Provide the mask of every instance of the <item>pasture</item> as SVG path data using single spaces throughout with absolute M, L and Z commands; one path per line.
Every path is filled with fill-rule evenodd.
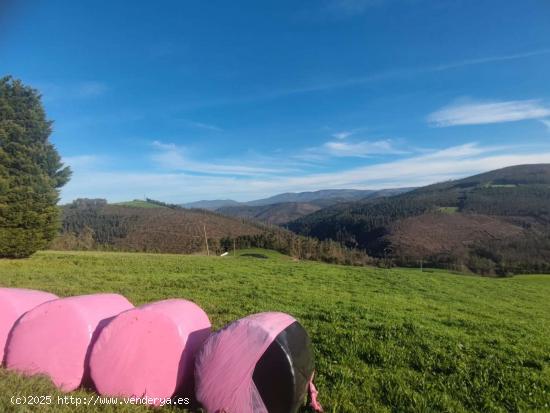
M 158 254 L 44 251 L 24 260 L 0 260 L 0 286 L 42 289 L 63 296 L 101 292 L 118 292 L 137 305 L 156 300 L 177 297 L 193 300 L 207 312 L 215 329 L 243 316 L 260 311 L 282 311 L 290 313 L 303 324 L 311 336 L 316 356 L 316 382 L 325 412 L 459 412 L 550 411 L 550 276 L 534 275 L 505 278 L 485 278 L 455 274 L 437 270 L 360 268 L 293 260 L 270 250 L 237 251 L 237 256 L 215 257 Z M 151 410 L 140 406 L 76 406 L 56 404 L 58 393 L 45 378 L 24 378 L 0 368 L 0 411 L 82 412 L 138 412 Z M 54 404 L 39 406 L 13 405 L 9 399 L 13 396 L 53 395 Z M 93 393 L 80 390 L 73 395 L 89 398 Z M 154 411 L 182 411 L 182 408 L 165 407 Z M 253 254 L 265 254 L 267 259 L 256 258 Z

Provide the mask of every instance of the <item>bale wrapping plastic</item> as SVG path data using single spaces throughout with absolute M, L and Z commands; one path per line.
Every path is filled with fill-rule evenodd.
M 209 413 L 215 413 L 223 411 L 245 413 L 262 413 L 295 412 L 303 402 L 313 375 L 313 358 L 306 333 L 296 320 L 287 314 L 271 312 L 252 315 L 239 320 L 210 336 L 197 355 L 195 373 L 197 399 Z
M 91 342 L 111 318 L 123 311 L 130 309 L 134 306 L 123 296 L 116 294 L 95 294 L 63 298 L 47 302 L 36 307 L 20 318 L 13 328 L 6 347 L 6 364 L 8 368 L 27 375 L 44 374 L 50 377 L 54 384 L 63 391 L 70 391 L 78 388 L 83 381 L 88 379 L 86 364 Z
M 2 364 L 4 357 L 4 352 L 7 340 L 10 332 L 15 323 L 24 313 L 45 302 L 59 298 L 55 295 L 47 292 L 27 289 L 11 288 L 0 288 L 0 364 Z
M 194 358 L 198 349 L 210 334 L 211 325 L 207 315 L 201 308 L 192 302 L 181 299 L 171 299 L 153 303 L 124 312 L 115 317 L 109 325 L 102 330 L 91 352 L 90 363 L 91 376 L 97 391 L 103 395 L 151 398 L 153 404 L 158 404 L 160 399 L 165 399 L 177 394 L 191 398 L 194 380 Z

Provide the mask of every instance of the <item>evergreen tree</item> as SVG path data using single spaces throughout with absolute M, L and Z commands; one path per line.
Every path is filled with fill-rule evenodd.
M 29 256 L 39 249 L 46 247 L 56 234 L 59 226 L 59 211 L 56 205 L 59 199 L 59 189 L 69 180 L 70 172 L 69 167 L 64 167 L 55 148 L 48 139 L 52 131 L 52 122 L 47 120 L 41 101 L 41 97 L 37 91 L 10 77 L 0 78 L 0 257 L 20 258 Z

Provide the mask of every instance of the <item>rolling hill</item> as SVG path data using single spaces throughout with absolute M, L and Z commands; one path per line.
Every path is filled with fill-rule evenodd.
M 364 252 L 346 248 L 333 241 L 321 241 L 307 237 L 303 237 L 285 229 L 256 222 L 224 216 L 214 212 L 198 209 L 186 209 L 176 205 L 167 204 L 149 199 L 145 201 L 136 200 L 117 204 L 109 204 L 103 199 L 80 199 L 62 207 L 62 230 L 49 248 L 59 250 L 99 250 L 168 253 L 200 254 L 211 253 L 217 254 L 235 249 L 256 247 L 273 249 L 296 258 L 316 260 L 336 263 L 362 265 L 373 262 Z M 208 251 L 204 239 L 208 238 Z
M 282 203 L 294 202 L 295 203 L 303 203 L 319 201 L 333 201 L 332 203 L 340 202 L 342 200 L 348 200 L 348 201 L 361 199 L 376 191 L 370 190 L 340 189 L 328 189 L 326 190 L 299 192 L 294 193 L 292 192 L 279 194 L 266 198 L 248 202 L 245 204 L 252 206 L 261 206 Z
M 392 196 L 412 190 L 412 188 L 398 188 L 394 189 L 370 190 L 324 190 L 311 192 L 291 193 L 282 194 L 261 200 L 249 202 L 245 204 L 221 207 L 215 210 L 223 215 L 251 219 L 271 224 L 282 225 L 299 218 L 308 215 L 321 209 L 335 204 L 348 202 L 359 199 L 373 199 L 388 196 Z M 276 202 L 290 199 L 295 201 Z M 264 203 L 273 201 L 277 203 Z
M 308 203 L 323 207 L 342 202 L 347 202 L 367 198 L 372 198 L 384 196 L 389 196 L 409 191 L 414 188 L 390 188 L 392 189 L 370 190 L 342 189 L 333 189 L 304 192 L 286 193 L 275 195 L 271 197 L 245 202 L 240 202 L 229 199 L 204 200 L 182 204 L 180 205 L 185 208 L 197 208 L 211 210 L 218 210 L 228 207 L 246 207 L 263 206 L 288 203 Z
M 369 199 L 331 206 L 287 224 L 290 229 L 300 234 L 342 242 L 348 246 L 366 250 L 370 255 L 380 257 L 389 256 L 402 265 L 418 265 L 420 260 L 428 264 L 460 269 L 468 269 L 482 273 L 550 272 L 550 164 L 535 164 L 509 167 L 458 180 L 431 185 L 389 198 Z
M 181 205 L 182 207 L 190 209 L 200 209 L 211 210 L 213 211 L 219 208 L 230 206 L 236 206 L 241 205 L 241 203 L 230 199 L 226 199 L 224 200 L 203 200 L 182 204 Z
M 205 251 L 205 231 L 213 251 L 219 249 L 220 240 L 226 237 L 256 236 L 265 232 L 259 226 L 203 210 L 189 210 L 181 208 L 173 208 L 157 203 L 145 201 L 134 201 L 118 204 L 108 204 L 103 200 L 77 200 L 71 204 L 62 207 L 62 232 L 51 247 L 59 249 L 108 249 L 130 251 L 189 253 Z
M 261 206 L 228 206 L 216 210 L 223 215 L 257 220 L 270 224 L 279 225 L 287 223 L 314 212 L 319 211 L 321 207 L 312 203 L 285 202 Z

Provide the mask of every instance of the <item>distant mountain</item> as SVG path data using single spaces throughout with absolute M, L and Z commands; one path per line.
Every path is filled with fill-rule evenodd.
M 288 202 L 284 203 L 278 203 L 269 205 L 255 206 L 244 205 L 238 206 L 231 206 L 220 208 L 216 211 L 223 215 L 251 219 L 261 221 L 270 224 L 279 225 L 284 224 L 311 213 L 318 211 L 321 207 L 311 203 L 305 203 Z
M 324 208 L 335 204 L 348 202 L 359 199 L 372 199 L 385 196 L 391 196 L 410 191 L 414 188 L 400 188 L 396 189 L 368 190 L 351 190 L 347 189 L 339 190 L 323 190 L 311 192 L 290 193 L 286 193 L 267 198 L 231 206 L 225 206 L 215 210 L 223 215 L 257 220 L 267 223 L 281 225 L 312 213 Z M 281 200 L 301 200 L 299 201 L 291 201 L 277 202 Z
M 362 199 L 373 199 L 377 198 L 393 196 L 409 192 L 417 188 L 413 187 L 403 187 L 401 188 L 391 188 L 378 190 L 374 190 L 364 198 Z
M 215 210 L 224 207 L 242 205 L 238 202 L 230 199 L 226 199 L 224 200 L 204 200 L 193 202 L 182 204 L 180 205 L 185 208 L 192 208 L 210 210 Z
M 185 208 L 197 208 L 211 210 L 217 210 L 221 208 L 241 206 L 261 206 L 285 203 L 298 203 L 319 202 L 324 206 L 338 202 L 342 202 L 360 199 L 378 191 L 368 190 L 336 189 L 334 190 L 322 190 L 310 192 L 286 193 L 275 195 L 271 197 L 262 199 L 254 200 L 246 202 L 240 202 L 228 199 L 224 200 L 203 200 L 180 205 Z
M 391 197 L 361 200 L 330 206 L 289 223 L 288 227 L 299 234 L 339 241 L 349 246 L 364 249 L 371 255 L 381 257 L 389 255 L 402 265 L 418 265 L 421 259 L 426 264 L 462 269 L 466 268 L 482 273 L 550 272 L 550 164 L 536 164 L 509 167 L 458 180 L 434 184 Z
M 267 198 L 247 202 L 244 204 L 251 206 L 259 206 L 293 202 L 291 203 L 305 203 L 314 201 L 335 200 L 338 202 L 345 200 L 349 201 L 356 200 L 366 197 L 376 191 L 370 190 L 340 189 L 328 189 L 309 192 L 285 193 L 280 194 Z

